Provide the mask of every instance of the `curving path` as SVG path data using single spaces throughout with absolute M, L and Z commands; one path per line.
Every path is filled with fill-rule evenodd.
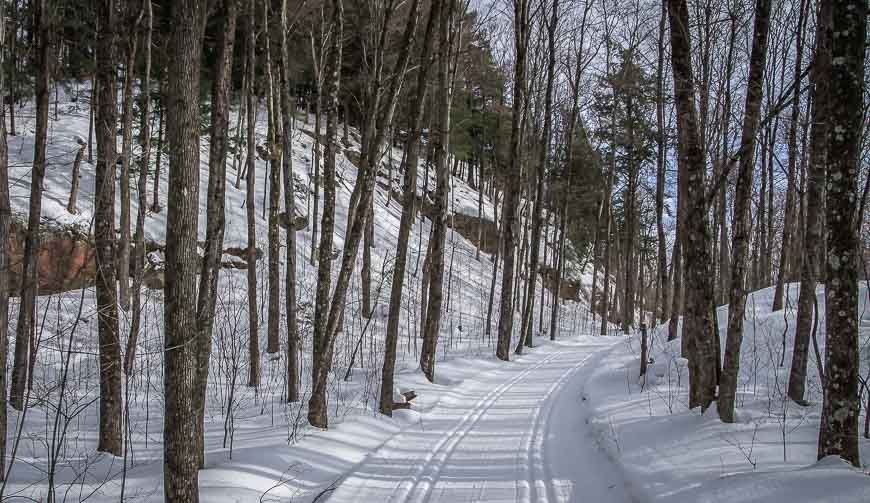
M 398 433 L 364 461 L 339 484 L 329 499 L 330 503 L 387 502 L 532 502 L 539 503 L 578 502 L 603 503 L 632 501 L 620 474 L 597 444 L 585 420 L 586 414 L 582 403 L 583 386 L 601 351 L 614 343 L 614 339 L 583 337 L 545 345 L 493 372 L 465 381 L 446 397 L 417 424 Z

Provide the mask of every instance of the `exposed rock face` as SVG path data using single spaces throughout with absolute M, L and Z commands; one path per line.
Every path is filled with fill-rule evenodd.
M 492 255 L 496 252 L 498 246 L 499 234 L 495 223 L 490 220 L 462 214 L 453 214 L 448 219 L 448 225 L 452 227 L 458 233 L 477 246 L 479 245 L 482 252 Z M 479 235 L 481 239 L 478 240 Z
M 57 228 L 43 224 L 41 227 L 37 263 L 38 291 L 39 295 L 48 295 L 92 285 L 96 274 L 95 251 L 91 241 L 84 235 L 74 230 Z M 14 297 L 19 294 L 23 272 L 24 246 L 26 234 L 25 225 L 13 219 L 11 227 L 11 238 L 7 245 L 10 256 L 10 282 L 13 287 L 11 293 Z
M 247 252 L 248 248 L 236 247 L 229 247 L 224 250 L 224 255 L 229 255 L 240 259 L 247 260 Z M 263 251 L 258 246 L 255 251 L 256 260 L 260 260 L 263 256 Z
M 40 234 L 40 243 L 37 261 L 38 295 L 50 295 L 77 289 L 90 287 L 95 284 L 96 269 L 94 244 L 91 237 L 75 228 L 62 228 L 42 223 Z M 10 256 L 11 296 L 19 295 L 22 276 L 25 236 L 25 225 L 13 219 L 10 240 L 7 244 Z M 165 282 L 163 253 L 165 245 L 149 240 L 146 244 L 146 263 L 143 277 L 145 286 L 150 289 L 163 289 Z M 226 248 L 221 266 L 226 269 L 247 269 L 246 248 Z M 297 215 L 295 222 L 297 229 L 302 225 L 307 226 L 307 217 Z M 256 251 L 257 260 L 262 259 L 263 253 L 259 247 Z
M 496 253 L 499 240 L 499 232 L 495 222 L 485 218 L 456 213 L 449 215 L 447 221 L 448 226 L 476 246 L 480 246 L 481 251 L 491 256 Z M 581 284 L 577 281 L 563 277 L 560 290 L 560 298 L 567 300 L 578 301 L 581 296 Z M 556 285 L 557 273 L 555 269 L 543 264 L 539 264 L 539 274 L 541 274 L 544 286 L 551 291 L 555 291 Z M 427 198 L 421 198 L 418 195 L 416 203 L 419 210 L 426 217 L 431 219 L 434 215 L 434 208 Z M 392 187 L 392 198 L 403 204 L 403 194 Z M 387 185 L 379 181 L 381 188 L 388 189 Z
M 301 214 L 298 206 L 295 210 L 295 213 L 293 221 L 295 230 L 300 231 L 305 230 L 308 226 L 308 215 Z M 279 221 L 279 225 L 287 230 L 289 224 L 288 217 L 286 212 L 282 212 L 278 214 Z
M 567 300 L 580 301 L 581 287 L 580 282 L 566 278 L 562 278 L 560 293 L 560 298 Z M 555 290 L 558 276 L 557 272 L 553 267 L 539 263 L 539 271 L 541 275 L 544 286 L 551 291 Z

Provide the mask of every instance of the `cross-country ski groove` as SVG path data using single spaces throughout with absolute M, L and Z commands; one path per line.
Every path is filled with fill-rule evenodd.
M 603 345 L 599 344 L 565 343 L 547 344 L 499 370 L 471 379 L 452 391 L 430 412 L 423 414 L 419 426 L 412 426 L 396 435 L 366 459 L 338 485 L 330 499 L 333 503 L 365 501 L 409 503 L 512 501 L 527 503 L 560 503 L 582 496 L 574 488 L 590 484 L 607 497 L 600 501 L 626 501 L 619 484 L 608 484 L 590 472 L 589 480 L 563 480 L 563 475 L 551 469 L 551 463 L 570 460 L 554 460 L 548 451 L 553 442 L 578 443 L 578 448 L 589 452 L 582 456 L 584 463 L 610 466 L 587 431 L 577 438 L 569 431 L 570 438 L 562 438 L 564 431 L 551 431 L 555 406 L 559 400 L 575 400 L 577 393 L 567 393 L 569 385 L 578 384 L 580 370 Z M 568 424 L 572 428 L 589 428 L 579 420 Z

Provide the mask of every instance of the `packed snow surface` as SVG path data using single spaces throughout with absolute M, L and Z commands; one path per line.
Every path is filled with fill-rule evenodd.
M 598 351 L 613 344 L 615 339 L 583 337 L 549 344 L 510 363 L 488 365 L 461 386 L 445 395 L 438 407 L 418 417 L 415 423 L 394 436 L 364 460 L 348 477 L 341 481 L 329 501 L 334 503 L 371 502 L 473 502 L 481 501 L 552 502 L 594 501 L 603 503 L 630 501 L 621 475 L 598 447 L 589 427 L 583 420 L 587 410 L 582 398 L 587 377 L 596 364 Z

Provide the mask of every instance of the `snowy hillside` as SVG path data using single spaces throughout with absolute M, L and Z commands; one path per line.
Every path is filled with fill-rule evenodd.
M 391 181 L 387 164 L 382 167 L 375 190 L 374 290 L 380 302 L 371 321 L 361 318 L 359 279 L 351 286 L 345 329 L 338 341 L 329 394 L 330 430 L 313 430 L 306 424 L 304 408 L 309 390 L 311 325 L 316 268 L 311 264 L 313 121 L 300 115 L 294 141 L 297 213 L 309 222 L 298 234 L 299 317 L 302 324 L 302 404 L 284 404 L 284 353 L 262 355 L 263 384 L 257 392 L 247 386 L 247 312 L 244 270 L 222 270 L 206 414 L 206 469 L 199 474 L 202 501 L 225 503 L 256 501 L 379 501 L 397 497 L 431 498 L 437 481 L 441 500 L 575 501 L 585 495 L 593 501 L 762 502 L 870 502 L 870 477 L 832 458 L 815 462 L 822 392 L 815 358 L 809 363 L 808 407 L 797 406 L 784 395 L 796 315 L 797 285 L 789 285 L 787 309 L 772 312 L 772 288 L 756 292 L 748 299 L 735 424 L 720 423 L 713 406 L 704 416 L 687 408 L 688 374 L 678 340 L 666 342 L 666 327 L 651 329 L 651 366 L 646 380 L 638 380 L 639 337 L 595 337 L 598 322 L 584 303 L 568 302 L 558 343 L 537 339 L 538 349 L 507 364 L 493 359 L 495 325 L 487 335 L 486 318 L 493 267 L 487 252 L 476 259 L 475 233 L 462 226 L 477 219 L 479 193 L 454 176 L 450 212 L 468 219 L 448 234 L 446 293 L 435 385 L 418 371 L 421 269 L 431 222 L 423 215 L 413 227 L 399 344 L 397 390 L 417 392 L 412 407 L 387 418 L 376 413 L 388 294 L 400 216 L 400 148 L 384 156 L 395 163 Z M 96 453 L 98 377 L 94 288 L 39 297 L 39 352 L 30 404 L 23 414 L 10 410 L 9 444 L 15 460 L 4 496 L 41 500 L 50 484 L 69 501 L 162 501 L 162 329 L 162 291 L 147 289 L 136 369 L 125 385 L 128 443 L 123 459 Z M 88 126 L 86 89 L 76 102 L 63 101 L 51 129 L 42 219 L 53 227 L 75 227 L 88 234 L 93 216 L 93 164 L 83 163 L 77 214 L 66 211 L 71 165 Z M 25 120 L 10 142 L 13 209 L 20 221 L 26 219 L 33 123 Z M 236 189 L 232 160 L 228 166 L 226 248 L 246 247 L 244 182 Z M 349 201 L 357 173 L 352 153 L 338 155 L 335 247 L 342 247 Z M 257 247 L 266 249 L 266 163 L 257 159 Z M 865 283 L 860 292 L 862 376 L 870 372 L 870 294 Z M 147 239 L 159 245 L 164 242 L 166 210 L 146 216 Z M 203 138 L 200 180 L 200 239 L 204 239 L 208 143 Z M 424 199 L 435 187 L 434 173 L 421 168 L 418 195 Z M 585 298 L 590 289 L 591 270 L 570 270 Z M 261 317 L 268 281 L 265 258 L 258 261 Z M 159 193 L 165 209 L 167 160 L 164 155 Z M 491 200 L 483 196 L 483 218 L 495 218 Z M 723 343 L 728 307 L 717 311 Z M 522 461 L 492 464 L 492 456 L 516 457 Z M 870 459 L 870 440 L 861 440 L 862 459 Z M 818 337 L 824 353 L 825 323 L 821 318 Z M 359 150 L 353 128 L 347 150 Z M 259 141 L 265 138 L 264 124 L 259 124 Z M 545 490 L 542 481 L 560 480 Z
M 438 355 L 445 363 L 436 370 L 437 385 L 428 384 L 418 372 L 420 274 L 431 222 L 420 216 L 413 229 L 399 343 L 397 389 L 416 389 L 415 411 L 400 411 L 392 421 L 375 415 L 386 319 L 385 315 L 401 209 L 394 193 L 400 193 L 402 151 L 396 148 L 383 159 L 394 161 L 394 181 L 387 180 L 388 166 L 382 166 L 374 199 L 375 247 L 373 251 L 374 285 L 380 303 L 371 322 L 360 317 L 359 284 L 351 284 L 344 334 L 338 339 L 329 395 L 332 430 L 311 434 L 299 404 L 283 404 L 284 350 L 273 356 L 262 352 L 263 384 L 258 393 L 244 385 L 247 374 L 247 322 L 244 270 L 225 269 L 221 272 L 206 416 L 207 468 L 200 477 L 204 501 L 251 501 L 265 493 L 276 499 L 311 500 L 368 450 L 436 404 L 447 391 L 468 377 L 459 358 L 484 358 L 474 366 L 491 365 L 498 308 L 496 303 L 490 336 L 485 329 L 492 268 L 491 257 L 485 253 L 476 261 L 476 245 L 457 232 L 448 233 L 445 279 L 445 307 Z M 98 375 L 94 289 L 89 288 L 38 298 L 39 348 L 31 405 L 23 415 L 10 412 L 9 445 L 18 445 L 6 494 L 39 499 L 46 491 L 47 473 L 54 472 L 56 492 L 93 501 L 117 501 L 122 492 L 133 501 L 161 501 L 162 435 L 162 291 L 147 290 L 135 373 L 126 383 L 130 440 L 125 460 L 96 454 Z M 88 138 L 88 90 L 82 88 L 74 101 L 61 94 L 58 119 L 51 121 L 42 220 L 52 227 L 75 227 L 87 234 L 93 217 L 94 166 L 83 161 L 76 215 L 67 212 L 71 172 L 79 138 Z M 317 268 L 309 261 L 311 248 L 313 119 L 299 115 L 292 159 L 298 184 L 309 190 L 296 192 L 297 214 L 308 216 L 308 226 L 297 234 L 297 269 L 303 352 L 300 356 L 303 397 L 308 391 L 312 307 Z M 9 137 L 11 194 L 14 213 L 20 221 L 26 221 L 33 128 L 33 119 L 19 119 L 19 136 Z M 237 175 L 230 159 L 227 176 L 225 249 L 246 246 L 244 180 L 238 189 L 233 183 Z M 336 248 L 343 246 L 349 199 L 358 173 L 348 154 L 337 157 Z M 266 250 L 267 164 L 257 159 L 257 247 Z M 479 193 L 454 176 L 451 211 L 477 218 Z M 208 142 L 203 137 L 200 178 L 200 240 L 205 238 L 205 197 L 208 180 Z M 165 241 L 166 209 L 146 216 L 146 239 L 159 245 Z M 584 304 L 568 302 L 562 321 L 564 334 L 589 322 Z M 259 306 L 263 320 L 268 278 L 265 258 L 258 261 Z M 161 207 L 166 208 L 168 158 L 164 154 L 159 191 Z M 483 217 L 493 220 L 492 202 L 484 196 Z M 258 142 L 265 141 L 265 112 L 258 124 Z M 351 129 L 349 151 L 359 150 L 356 131 Z M 418 194 L 424 198 L 424 170 L 421 166 Z M 435 191 L 434 170 L 429 170 L 428 191 Z M 14 303 L 9 327 L 14 327 L 17 309 Z M 150 206 L 153 174 L 149 173 L 148 200 Z M 131 214 L 137 213 L 134 183 Z M 235 489 L 227 493 L 224 486 L 231 478 Z M 128 321 L 122 310 L 122 335 Z M 500 279 L 496 283 L 495 298 L 499 299 Z M 55 412 L 60 410 L 61 421 L 55 425 Z M 34 117 L 27 108 L 19 116 Z M 544 309 L 546 327 L 550 311 Z M 65 378 L 66 390 L 57 386 Z
M 799 407 L 786 394 L 794 334 L 799 284 L 789 284 L 787 309 L 772 312 L 773 288 L 752 293 L 747 301 L 746 328 L 742 346 L 737 402 L 737 421 L 731 425 L 720 421 L 713 406 L 702 416 L 698 409 L 688 410 L 688 373 L 685 360 L 679 357 L 681 339 L 667 342 L 667 325 L 651 331 L 651 363 L 647 380 L 639 380 L 639 337 L 626 338 L 600 357 L 597 370 L 584 388 L 584 398 L 590 405 L 590 420 L 603 447 L 621 468 L 641 501 L 703 503 L 788 502 L 820 502 L 859 503 L 870 501 L 870 466 L 864 461 L 863 474 L 834 456 L 816 462 L 822 391 L 816 358 L 810 355 L 807 390 L 809 406 Z M 870 367 L 870 291 L 865 281 L 860 290 L 861 374 L 866 381 Z M 728 306 L 718 309 L 719 327 L 724 350 Z M 824 354 L 825 321 L 823 312 L 818 329 L 819 350 Z M 861 438 L 862 461 L 870 457 L 870 439 Z M 820 305 L 824 305 L 824 290 L 817 290 Z

